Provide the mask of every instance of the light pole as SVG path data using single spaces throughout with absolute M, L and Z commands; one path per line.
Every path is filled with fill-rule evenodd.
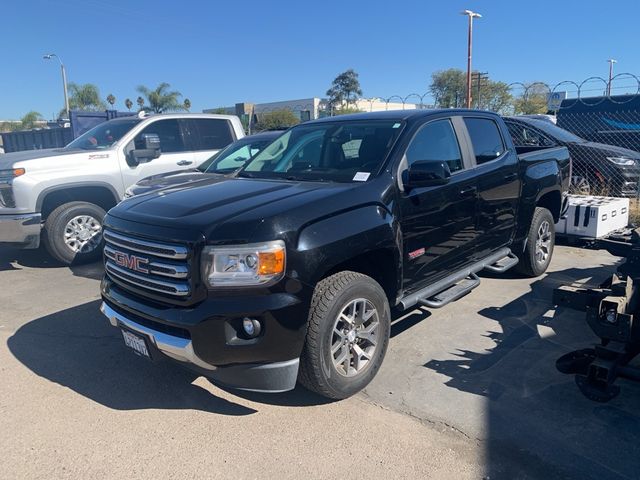
M 473 22 L 473 18 L 480 18 L 483 16 L 476 12 L 469 10 L 465 10 L 460 14 L 468 16 L 468 48 L 467 71 L 467 84 L 466 107 L 471 109 L 471 76 L 472 54 L 472 42 Z
M 618 61 L 614 59 L 608 59 L 607 61 L 609 64 L 609 79 L 607 85 L 607 96 L 611 96 L 611 85 L 613 77 L 613 65 Z
M 66 113 L 66 118 L 69 119 L 70 112 L 69 111 L 69 105 L 67 84 L 66 73 L 64 65 L 62 61 L 59 56 L 53 53 L 43 55 L 43 59 L 50 60 L 55 57 L 59 61 L 61 68 L 62 77 L 64 92 L 65 109 Z

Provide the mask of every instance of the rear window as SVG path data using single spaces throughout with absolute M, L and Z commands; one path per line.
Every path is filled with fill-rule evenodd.
M 192 133 L 191 137 L 196 150 L 220 150 L 236 140 L 232 130 L 230 122 L 225 119 L 191 119 L 191 126 Z
M 505 151 L 505 147 L 498 126 L 495 121 L 483 118 L 463 118 L 468 131 L 472 144 L 476 161 L 478 165 L 491 161 L 501 156 Z

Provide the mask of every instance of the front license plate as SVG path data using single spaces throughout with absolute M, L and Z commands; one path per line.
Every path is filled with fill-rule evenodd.
M 124 339 L 125 345 L 134 350 L 135 353 L 146 358 L 150 358 L 150 355 L 147 346 L 145 338 L 137 335 L 126 330 L 121 330 Z

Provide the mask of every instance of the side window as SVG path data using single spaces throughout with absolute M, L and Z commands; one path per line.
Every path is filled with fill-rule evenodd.
M 411 142 L 406 152 L 407 161 L 409 165 L 417 161 L 446 161 L 452 173 L 463 169 L 463 165 L 461 153 L 456 135 L 450 120 L 439 120 L 428 123 L 420 129 Z
M 142 139 L 142 134 L 155 134 L 159 136 L 160 140 L 161 153 L 183 152 L 186 150 L 179 124 L 177 119 L 167 119 L 153 122 L 142 130 L 135 139 L 135 148 L 143 148 Z
M 502 155 L 505 151 L 505 147 L 498 126 L 493 120 L 482 118 L 465 118 L 464 120 L 471 140 L 477 164 L 479 165 L 493 160 Z
M 540 132 L 526 126 L 517 123 L 509 122 L 505 122 L 512 137 L 514 144 L 519 147 L 528 146 L 533 146 L 546 147 L 553 146 L 554 142 Z
M 234 169 L 239 168 L 252 156 L 251 145 L 246 145 L 232 153 L 225 158 L 219 161 L 216 165 L 216 170 L 230 169 Z
M 194 148 L 197 150 L 218 150 L 223 148 L 235 141 L 230 122 L 224 119 L 196 119 L 191 121 L 192 129 L 191 136 L 194 142 Z

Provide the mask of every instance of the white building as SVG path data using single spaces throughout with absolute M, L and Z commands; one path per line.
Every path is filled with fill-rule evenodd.
M 324 116 L 331 115 L 327 100 L 316 97 L 307 98 L 264 103 L 239 103 L 232 107 L 223 107 L 207 109 L 203 110 L 204 113 L 222 113 L 235 114 L 241 116 L 248 116 L 253 115 L 257 117 L 261 114 L 279 110 L 289 110 L 296 114 L 303 121 L 320 118 Z M 430 106 L 417 104 L 415 103 L 404 103 L 400 101 L 386 101 L 380 98 L 361 98 L 350 107 L 365 112 L 391 110 L 410 110 L 424 108 L 433 108 Z

